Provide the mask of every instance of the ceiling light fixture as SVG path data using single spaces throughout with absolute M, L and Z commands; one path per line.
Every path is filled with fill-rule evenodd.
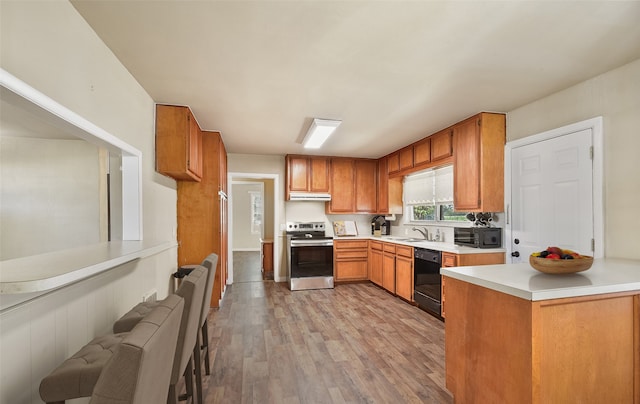
M 319 148 L 341 123 L 339 120 L 330 120 L 314 118 L 312 123 L 303 141 L 304 148 Z

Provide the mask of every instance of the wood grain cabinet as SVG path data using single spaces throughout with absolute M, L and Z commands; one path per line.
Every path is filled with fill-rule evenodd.
M 379 286 L 383 286 L 383 243 L 378 241 L 369 241 L 369 280 L 375 284 Z
M 330 193 L 330 179 L 329 175 L 330 159 L 327 157 L 322 157 L 298 155 L 287 155 L 285 159 L 286 163 L 285 167 L 287 180 L 287 186 L 285 194 L 285 199 L 289 201 L 291 192 L 306 193 Z
M 398 245 L 396 248 L 395 275 L 395 294 L 410 302 L 413 302 L 414 281 L 413 266 L 413 248 L 411 247 Z
M 361 240 L 334 240 L 334 278 L 336 282 L 345 281 L 360 281 L 368 279 L 368 240 L 365 239 Z
M 383 263 L 382 268 L 383 270 L 382 287 L 391 293 L 395 294 L 396 290 L 396 245 L 392 243 L 383 243 Z
M 431 137 L 427 137 L 413 145 L 413 167 L 419 167 L 425 165 L 431 162 L 432 159 L 431 154 L 432 154 L 431 147 Z
M 504 212 L 504 147 L 506 138 L 505 129 L 505 114 L 481 113 L 453 126 L 454 170 L 454 207 L 456 211 L 479 212 Z
M 161 105 L 156 106 L 156 171 L 177 180 L 188 181 L 201 181 L 203 166 L 202 151 L 202 132 L 190 109 L 184 106 Z
M 505 253 L 486 253 L 464 254 L 457 254 L 446 252 L 442 252 L 442 267 L 470 266 L 483 265 L 505 264 Z M 446 289 L 446 284 L 445 286 L 446 277 L 443 276 L 441 284 L 441 316 L 445 319 L 446 295 L 445 293 Z
M 327 202 L 325 210 L 327 214 L 370 213 L 377 213 L 377 161 L 369 159 L 337 158 L 331 158 L 330 173 L 331 201 Z
M 202 140 L 204 159 L 202 178 L 201 182 L 185 181 L 177 181 L 177 214 L 178 264 L 183 265 L 200 264 L 210 253 L 216 253 L 219 258 L 211 299 L 211 307 L 218 307 L 228 278 L 227 252 L 228 240 L 228 208 L 226 196 L 227 188 L 227 154 L 219 132 L 208 132 L 204 131 Z
M 262 275 L 263 279 L 274 279 L 274 271 L 273 240 L 261 240 L 261 261 Z
M 378 159 L 377 164 L 378 173 L 377 182 L 377 213 L 382 214 L 402 214 L 403 211 L 402 198 L 403 187 L 402 182 L 402 177 L 389 178 L 388 167 L 388 159 L 385 157 Z
M 449 128 L 444 130 L 430 136 L 431 142 L 431 161 L 435 161 L 450 157 L 453 155 L 453 145 L 452 141 L 453 133 L 452 129 Z

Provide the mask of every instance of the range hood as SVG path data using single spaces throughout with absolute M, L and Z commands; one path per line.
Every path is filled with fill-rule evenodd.
M 289 196 L 289 201 L 331 201 L 331 194 L 327 193 L 317 193 L 295 192 L 291 192 Z

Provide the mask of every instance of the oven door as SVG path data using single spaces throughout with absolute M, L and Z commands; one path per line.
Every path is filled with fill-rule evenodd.
M 441 319 L 441 286 L 440 263 L 440 257 L 434 256 L 429 259 L 422 259 L 417 256 L 414 257 L 414 300 L 419 307 L 433 314 Z
M 333 239 L 312 240 L 308 239 L 292 239 L 290 243 L 289 254 L 288 282 L 291 290 L 321 289 L 334 288 L 333 262 Z

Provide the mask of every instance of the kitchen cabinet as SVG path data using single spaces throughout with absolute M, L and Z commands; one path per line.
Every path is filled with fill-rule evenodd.
M 274 269 L 273 262 L 274 264 L 273 247 L 273 240 L 261 240 L 261 263 L 262 275 L 263 279 L 274 279 Z
M 394 152 L 386 157 L 388 170 L 388 174 L 394 174 L 399 172 L 400 170 L 400 153 L 398 152 Z
M 377 206 L 377 160 L 361 159 L 356 159 L 354 163 L 355 173 L 355 213 L 375 213 L 378 211 Z
M 378 166 L 377 189 L 377 213 L 382 214 L 402 214 L 403 209 L 402 200 L 402 192 L 403 190 L 402 177 L 389 178 L 388 169 L 388 159 L 383 157 L 377 161 Z
M 395 275 L 395 294 L 410 302 L 413 302 L 414 281 L 413 266 L 413 248 L 411 247 L 398 245 L 396 248 Z
M 358 240 L 334 240 L 334 277 L 336 282 L 345 281 L 359 281 L 368 279 L 368 240 L 364 239 Z
M 370 248 L 369 255 L 369 280 L 375 284 L 379 286 L 383 286 L 383 243 L 378 241 L 369 241 Z
M 339 158 L 332 158 L 330 164 L 330 185 L 332 196 L 331 201 L 327 202 L 325 210 L 327 214 L 370 213 L 377 213 L 377 160 L 365 159 Z
M 454 205 L 455 211 L 478 212 L 504 212 L 504 160 L 505 128 L 505 114 L 481 113 L 453 126 Z
M 441 267 L 471 266 L 484 265 L 505 264 L 505 253 L 486 253 L 464 254 L 457 254 L 446 252 L 442 252 L 442 260 Z M 441 288 L 441 316 L 445 319 L 446 284 L 445 286 L 446 277 L 442 277 Z
M 156 171 L 177 180 L 188 181 L 201 181 L 203 168 L 202 149 L 202 132 L 190 109 L 184 106 L 161 105 L 159 103 L 156 107 Z
M 219 132 L 205 132 L 202 137 L 202 151 L 204 156 L 201 182 L 185 181 L 177 181 L 177 216 L 178 266 L 200 264 L 210 253 L 216 253 L 219 258 L 211 298 L 211 307 L 218 307 L 228 278 L 228 259 L 227 255 L 228 239 L 228 208 L 226 196 L 227 188 L 227 154 Z
M 297 155 L 287 155 L 285 168 L 287 181 L 287 186 L 285 194 L 285 199 L 289 201 L 291 192 L 304 193 L 330 193 L 330 176 L 329 178 L 330 160 L 328 157 L 324 157 Z
M 392 293 L 395 294 L 396 270 L 396 245 L 391 243 L 383 243 L 383 263 L 382 267 L 383 271 L 382 284 L 383 288 Z
M 402 172 L 413 168 L 414 164 L 414 154 L 413 145 L 402 148 L 399 152 L 399 170 Z
M 422 166 L 431 162 L 431 145 L 432 141 L 430 136 L 413 145 L 413 166 L 418 167 Z
M 552 403 L 640 403 L 640 290 L 538 300 L 522 298 L 487 287 L 446 276 L 448 294 L 453 298 L 448 304 L 449 316 L 445 323 L 445 352 L 446 388 L 453 394 L 454 402 L 551 404 Z M 565 286 L 578 294 L 587 284 L 579 281 L 571 288 L 568 281 Z M 612 265 L 606 270 L 610 277 L 617 278 Z M 518 288 L 517 280 L 510 279 L 510 288 Z M 530 283 L 545 274 L 541 274 L 531 278 Z M 510 268 L 506 271 L 519 271 L 521 268 Z M 596 287 L 589 282 L 589 288 Z M 539 282 L 536 287 L 546 284 Z
M 453 149 L 452 138 L 453 136 L 452 129 L 449 128 L 444 130 L 430 136 L 431 142 L 431 161 L 435 161 L 450 157 L 453 155 Z

